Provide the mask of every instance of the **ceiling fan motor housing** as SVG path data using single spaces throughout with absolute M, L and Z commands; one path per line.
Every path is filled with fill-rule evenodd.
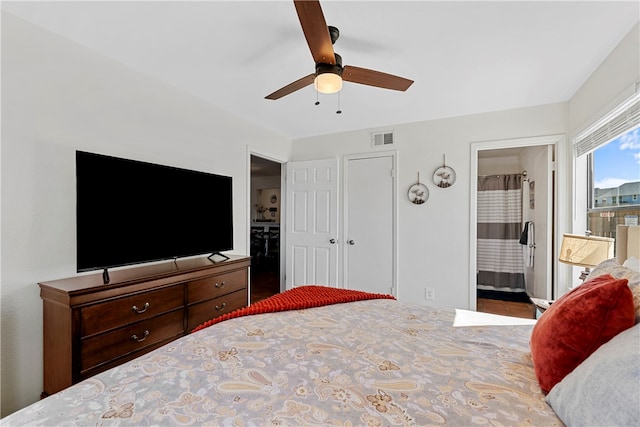
M 332 44 L 336 44 L 335 43 L 339 37 L 339 29 L 336 27 L 332 26 L 328 26 L 328 29 L 330 36 Z
M 340 55 L 336 53 L 335 56 L 335 64 L 320 63 L 316 63 L 316 76 L 326 73 L 332 73 L 337 75 L 342 76 L 343 69 L 342 64 L 342 59 Z

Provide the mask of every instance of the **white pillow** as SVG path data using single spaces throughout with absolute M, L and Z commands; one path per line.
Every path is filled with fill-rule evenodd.
M 640 358 L 637 353 L 640 346 L 640 325 L 636 325 L 620 333 L 600 347 L 551 389 L 546 399 L 559 417 L 568 426 L 640 426 Z
M 636 323 L 640 323 L 640 270 L 636 270 L 619 264 L 616 258 L 612 258 L 604 261 L 592 269 L 585 281 L 605 274 L 609 274 L 615 278 L 618 279 L 626 278 L 633 295 L 635 311 L 636 311 Z
M 635 271 L 640 272 L 640 258 L 631 256 L 623 264 L 624 267 L 631 269 Z

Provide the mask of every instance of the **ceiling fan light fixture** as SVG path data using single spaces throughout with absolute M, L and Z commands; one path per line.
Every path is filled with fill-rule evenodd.
M 317 91 L 324 94 L 332 94 L 338 92 L 342 89 L 342 79 L 340 75 L 336 73 L 332 72 L 324 72 L 316 76 L 314 82 L 314 86 Z

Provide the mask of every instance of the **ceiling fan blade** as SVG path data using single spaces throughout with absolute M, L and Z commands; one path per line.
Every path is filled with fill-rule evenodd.
M 401 91 L 405 91 L 412 85 L 413 81 L 405 78 L 381 72 L 363 68 L 351 66 L 344 66 L 342 76 L 343 80 L 351 82 L 388 89 Z
M 314 60 L 317 63 L 335 64 L 335 56 L 331 39 L 329 32 L 319 1 L 312 1 L 298 0 L 300 1 L 293 1 L 307 42 Z
M 293 82 L 276 91 L 265 97 L 265 99 L 277 100 L 278 99 L 296 91 L 305 87 L 313 83 L 315 78 L 315 73 L 312 73 Z

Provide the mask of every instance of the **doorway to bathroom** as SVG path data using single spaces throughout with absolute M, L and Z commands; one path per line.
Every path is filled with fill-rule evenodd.
M 502 307 L 504 301 L 528 304 L 525 310 L 535 313 L 528 297 L 552 299 L 556 274 L 553 260 L 555 256 L 556 190 L 557 185 L 554 167 L 556 158 L 557 136 L 477 143 L 472 143 L 472 169 L 471 188 L 472 200 L 470 234 L 470 264 L 474 273 L 470 273 L 470 296 L 472 308 L 491 312 L 490 306 Z

